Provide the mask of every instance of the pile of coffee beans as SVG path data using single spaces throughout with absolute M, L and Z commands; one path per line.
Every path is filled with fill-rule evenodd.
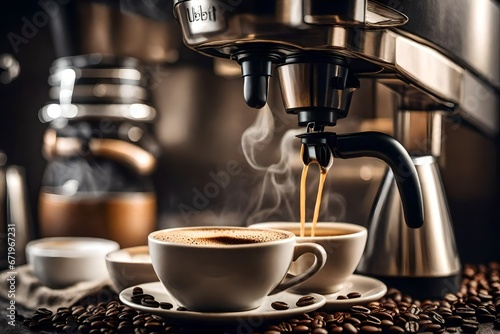
M 23 322 L 25 326 L 34 331 L 44 331 L 68 333 L 81 333 L 85 334 L 104 333 L 181 333 L 180 329 L 176 329 L 162 318 L 157 316 L 137 311 L 116 301 L 106 303 L 100 303 L 96 305 L 65 307 L 59 308 L 56 313 L 46 309 L 41 308 L 36 311 L 31 318 L 27 318 Z
M 415 300 L 394 289 L 390 289 L 382 299 L 365 305 L 356 305 L 345 311 L 329 313 L 320 310 L 254 329 L 254 334 L 304 333 L 309 334 L 392 334 L 415 333 L 424 334 L 439 333 L 476 333 L 480 328 L 488 329 L 488 333 L 492 333 L 491 328 L 500 329 L 500 263 L 492 263 L 487 265 L 472 266 L 468 265 L 464 267 L 461 289 L 456 293 L 448 293 L 440 300 Z M 193 331 L 183 329 L 163 318 L 135 310 L 116 301 L 86 306 L 76 306 L 59 308 L 55 313 L 46 309 L 39 309 L 29 318 L 24 319 L 25 326 L 35 331 L 50 331 L 70 333 L 189 333 Z M 143 292 L 137 288 L 135 295 L 138 303 L 153 303 L 154 298 L 139 295 Z M 230 333 L 230 330 L 221 330 L 220 333 Z M 354 299 L 360 296 L 352 295 Z M 168 308 L 169 304 L 162 307 Z
M 268 326 L 255 333 L 272 334 L 288 333 L 325 334 L 333 333 L 338 334 L 392 334 L 415 333 L 426 334 L 437 333 L 476 333 L 482 325 L 491 330 L 492 324 L 495 329 L 500 330 L 500 264 L 492 262 L 489 266 L 481 265 L 476 267 L 468 265 L 464 267 L 461 290 L 457 294 L 447 293 L 442 300 L 415 300 L 395 289 L 390 289 L 382 299 L 364 306 L 360 305 L 352 306 L 348 311 L 329 313 L 318 311 L 307 314 L 276 324 Z

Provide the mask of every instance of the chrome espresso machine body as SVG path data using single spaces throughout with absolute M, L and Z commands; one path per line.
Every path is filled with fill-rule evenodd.
M 375 201 L 370 218 L 369 238 L 365 254 L 358 268 L 358 272 L 380 277 L 392 285 L 418 295 L 435 296 L 455 290 L 459 283 L 460 262 L 455 243 L 452 224 L 437 162 L 441 151 L 443 119 L 455 118 L 465 122 L 484 135 L 497 139 L 499 127 L 498 111 L 500 107 L 500 72 L 497 57 L 499 53 L 499 3 L 487 0 L 401 1 L 384 3 L 361 0 L 326 1 L 320 0 L 231 1 L 201 0 L 174 0 L 174 13 L 182 28 L 185 45 L 208 56 L 232 59 L 240 65 L 244 82 L 243 94 L 248 106 L 262 108 L 267 100 L 269 76 L 277 73 L 286 112 L 297 115 L 299 125 L 306 129 L 300 137 L 303 147 L 302 161 L 306 164 L 313 161 L 327 168 L 334 157 L 345 158 L 368 156 L 382 159 L 390 166 Z M 390 88 L 397 96 L 394 111 L 395 139 L 385 134 L 372 132 L 341 134 L 326 131 L 327 127 L 335 126 L 338 120 L 347 117 L 353 92 L 359 87 L 359 79 L 372 79 Z M 414 279 L 428 288 L 415 291 Z

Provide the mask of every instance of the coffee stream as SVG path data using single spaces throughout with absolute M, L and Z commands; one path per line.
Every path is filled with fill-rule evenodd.
M 306 181 L 309 165 L 303 167 L 302 176 L 300 184 L 300 198 L 289 195 L 296 193 L 299 187 L 297 175 L 294 170 L 295 162 L 299 163 L 301 159 L 297 159 L 296 150 L 297 140 L 296 136 L 303 133 L 303 129 L 287 129 L 283 123 L 276 125 L 271 109 L 267 105 L 259 110 L 255 122 L 243 133 L 241 145 L 243 154 L 251 168 L 262 173 L 262 177 L 256 179 L 259 185 L 251 196 L 247 210 L 248 216 L 246 220 L 248 225 L 268 221 L 280 220 L 301 222 L 301 236 L 305 235 L 306 207 Z M 334 206 L 329 205 L 324 207 L 322 214 L 328 216 L 328 211 L 333 207 L 341 210 L 338 216 L 342 217 L 345 209 L 345 202 L 342 196 L 322 191 L 329 168 L 320 167 L 320 173 L 316 204 L 314 210 L 312 235 L 315 234 L 316 225 L 319 218 L 321 200 L 324 195 L 330 197 L 324 198 L 330 203 L 335 202 Z M 278 153 L 279 160 L 269 165 L 265 165 L 258 162 L 258 156 L 269 155 L 268 147 L 272 147 L 272 136 L 280 133 L 285 130 L 281 140 Z M 296 207 L 300 207 L 300 218 L 298 211 Z
M 306 208 L 306 186 L 307 176 L 311 162 L 308 164 L 304 164 L 301 177 L 300 188 L 300 236 L 303 237 L 305 236 Z M 328 170 L 329 169 L 325 168 L 318 164 L 320 171 L 320 175 L 317 194 L 314 210 L 311 231 L 310 236 L 314 237 L 315 235 L 316 228 L 319 217 L 323 190 Z M 303 155 L 304 147 L 303 145 L 301 148 L 301 156 Z

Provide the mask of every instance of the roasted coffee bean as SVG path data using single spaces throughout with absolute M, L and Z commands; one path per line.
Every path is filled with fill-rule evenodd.
M 349 299 L 347 296 L 343 295 L 338 295 L 337 298 L 337 300 L 345 300 Z
M 292 325 L 287 322 L 281 322 L 278 326 L 279 330 L 282 332 L 291 332 L 293 329 Z
M 387 330 L 387 334 L 402 334 L 406 331 L 404 329 L 398 326 L 392 326 Z
M 477 316 L 477 319 L 479 323 L 487 323 L 494 322 L 496 318 L 496 316 L 491 314 L 481 314 Z
M 137 286 L 133 288 L 132 293 L 133 295 L 137 295 L 142 294 L 144 293 L 142 287 Z
M 432 322 L 433 322 L 437 324 L 444 325 L 445 323 L 445 319 L 438 313 L 433 313 L 431 317 Z
M 487 314 L 491 314 L 491 313 L 488 308 L 484 305 L 480 306 L 475 310 L 477 316 L 478 315 Z
M 323 319 L 319 318 L 316 318 L 311 321 L 311 328 L 322 328 L 326 327 L 326 323 Z
M 454 294 L 450 293 L 446 293 L 448 294 L 445 294 L 444 299 L 445 300 L 450 303 L 452 304 L 458 301 L 458 297 Z
M 263 333 L 265 334 L 281 334 L 281 332 L 282 331 L 278 330 L 270 329 L 272 330 L 268 330 Z
M 380 326 L 381 324 L 381 320 L 376 317 L 372 315 L 368 315 L 366 320 L 365 321 L 371 325 Z
M 407 321 L 418 321 L 420 319 L 417 315 L 410 313 L 403 313 L 401 316 Z
M 51 310 L 44 308 L 39 308 L 36 310 L 36 314 L 39 314 L 44 316 L 45 317 L 53 315 L 53 312 Z
M 462 331 L 468 333 L 473 333 L 478 331 L 479 330 L 479 326 L 475 324 L 467 322 L 463 322 L 461 326 Z
M 360 298 L 361 296 L 362 295 L 358 292 L 351 292 L 347 294 L 348 299 Z
M 394 320 L 395 325 L 402 327 L 406 324 L 407 320 L 403 317 L 401 316 L 397 316 Z
M 351 312 L 358 313 L 363 313 L 367 314 L 371 313 L 370 309 L 367 308 L 363 306 L 359 305 L 355 305 L 350 308 Z
M 108 317 L 113 317 L 119 314 L 121 312 L 116 308 L 110 308 L 112 309 L 108 309 L 105 314 Z
M 101 321 L 95 321 L 90 324 L 90 328 L 92 329 L 96 328 L 98 329 L 107 328 L 109 327 L 104 321 L 100 320 Z
M 438 309 L 438 306 L 433 304 L 429 304 L 431 305 L 427 305 L 423 307 L 422 306 L 422 311 L 425 312 L 429 312 L 434 311 Z
M 343 329 L 343 333 L 350 334 L 357 334 L 358 332 L 358 331 L 355 326 L 350 323 L 345 323 L 342 325 Z
M 440 324 L 432 323 L 431 324 L 427 324 L 423 327 L 424 331 L 430 332 L 434 333 L 439 331 L 443 328 Z
M 293 333 L 301 334 L 304 333 L 310 333 L 310 328 L 304 325 L 298 325 L 293 328 Z
M 426 325 L 434 323 L 431 320 L 427 319 L 422 319 L 418 321 L 418 323 L 420 327 L 421 328 L 422 328 Z
M 381 326 L 384 330 L 385 329 L 389 328 L 395 325 L 394 324 L 391 320 L 384 319 L 382 320 L 381 321 Z
M 328 329 L 329 331 L 329 333 L 336 334 L 340 334 L 344 332 L 344 331 L 343 327 L 335 325 L 330 325 Z
M 345 317 L 343 313 L 339 312 L 337 313 L 331 314 L 325 317 L 324 316 L 324 321 L 328 323 L 341 324 L 344 320 Z
M 462 323 L 463 321 L 462 317 L 458 316 L 459 315 L 455 315 L 453 316 L 447 317 L 445 320 L 445 325 L 448 327 L 459 327 Z
M 441 316 L 446 317 L 453 315 L 451 308 L 443 306 L 440 306 L 437 311 Z
M 481 302 L 488 302 L 492 300 L 493 300 L 493 296 L 492 296 L 487 293 L 479 293 L 478 296 L 480 298 Z
M 153 296 L 149 294 L 146 294 L 142 293 L 144 294 L 140 294 L 134 295 L 131 297 L 131 300 L 132 302 L 140 304 L 142 299 L 144 298 L 155 299 L 154 296 Z
M 458 315 L 462 316 L 464 318 L 469 317 L 473 317 L 475 314 L 475 310 L 471 308 L 461 307 L 456 309 L 455 310 L 455 314 Z
M 354 325 L 355 326 L 359 325 L 361 322 L 362 321 L 354 317 L 348 317 L 344 319 L 344 323 L 349 323 Z
M 391 322 L 393 321 L 393 317 L 388 312 L 384 311 L 378 311 L 371 314 L 381 320 L 390 320 Z
M 328 334 L 328 331 L 324 328 L 314 328 L 311 333 L 312 334 Z
M 285 302 L 281 301 L 275 301 L 271 303 L 271 307 L 276 310 L 285 310 L 289 309 L 290 305 Z
M 144 325 L 146 321 L 143 319 L 138 319 L 133 321 L 133 326 L 136 327 L 142 327 Z
M 365 334 L 371 334 L 378 333 L 382 331 L 382 329 L 375 326 L 371 326 L 367 325 L 368 326 L 362 326 L 360 329 L 360 333 Z
M 407 332 L 412 333 L 417 333 L 419 330 L 419 326 L 417 322 L 413 321 L 409 321 L 405 323 L 404 327 Z
M 133 314 L 135 313 L 127 312 L 123 312 L 123 311 L 118 315 L 118 319 L 121 320 L 129 320 L 133 319 L 135 315 Z
M 349 316 L 352 318 L 355 318 L 361 321 L 365 321 L 367 318 L 368 314 L 362 313 L 353 313 Z
M 118 325 L 117 330 L 118 333 L 121 334 L 127 334 L 133 332 L 133 330 L 134 328 L 132 324 L 124 323 L 126 324 L 122 324 Z
M 310 327 L 310 325 L 312 320 L 310 319 L 301 319 L 295 324 L 298 325 L 304 325 Z
M 155 321 L 147 321 L 144 325 L 144 327 L 150 332 L 163 330 L 161 329 L 163 328 L 161 322 Z
M 397 304 L 391 301 L 387 301 L 389 302 L 386 302 L 382 304 L 383 308 L 388 309 L 393 309 L 397 308 Z
M 422 310 L 418 307 L 414 305 L 411 305 L 407 311 L 411 314 L 416 315 L 418 315 L 421 311 Z
M 69 307 L 59 307 L 56 312 L 59 313 L 69 313 L 71 312 Z
M 373 309 L 380 309 L 381 307 L 381 303 L 378 301 L 374 301 L 367 304 L 367 306 L 368 308 Z
M 470 296 L 467 298 L 467 302 L 471 304 L 478 305 L 481 303 L 481 299 L 477 296 Z
M 180 306 L 177 308 L 177 311 L 188 311 L 188 309 L 186 307 Z
M 160 302 L 160 306 L 162 309 L 166 309 L 168 310 L 173 308 L 173 304 L 172 304 L 168 302 Z
M 160 307 L 160 303 L 155 300 L 147 298 L 143 298 L 141 301 L 141 305 L 148 307 L 155 308 L 156 308 Z
M 299 299 L 296 303 L 296 306 L 301 307 L 308 306 L 313 304 L 316 302 L 316 298 L 313 296 L 304 296 L 300 298 Z

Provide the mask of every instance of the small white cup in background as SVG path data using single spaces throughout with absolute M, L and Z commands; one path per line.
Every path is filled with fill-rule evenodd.
M 153 268 L 149 253 L 148 246 L 136 246 L 113 251 L 106 255 L 106 263 L 109 274 L 114 290 L 119 293 L 126 288 L 138 285 L 143 283 L 156 282 L 159 280 Z
M 316 243 L 324 247 L 327 253 L 327 260 L 325 266 L 321 269 L 319 273 L 307 281 L 291 289 L 293 291 L 302 293 L 313 292 L 323 294 L 331 294 L 339 291 L 353 274 L 361 258 L 366 245 L 367 235 L 367 229 L 363 226 L 350 223 L 330 222 L 321 222 L 317 224 L 315 237 L 310 237 L 311 227 L 311 223 L 306 224 L 306 237 L 297 237 L 297 243 Z M 265 228 L 289 231 L 298 236 L 300 235 L 300 222 L 265 222 L 251 225 L 248 228 Z M 290 273 L 300 272 L 303 267 L 310 264 L 311 259 L 306 255 L 293 263 L 290 269 Z
M 103 280 L 109 278 L 104 257 L 110 252 L 119 249 L 119 243 L 105 239 L 86 237 L 53 237 L 51 238 L 44 238 L 31 241 L 26 245 L 27 263 L 32 266 L 34 273 L 43 284 L 48 287 L 57 289 L 67 287 L 82 281 Z

